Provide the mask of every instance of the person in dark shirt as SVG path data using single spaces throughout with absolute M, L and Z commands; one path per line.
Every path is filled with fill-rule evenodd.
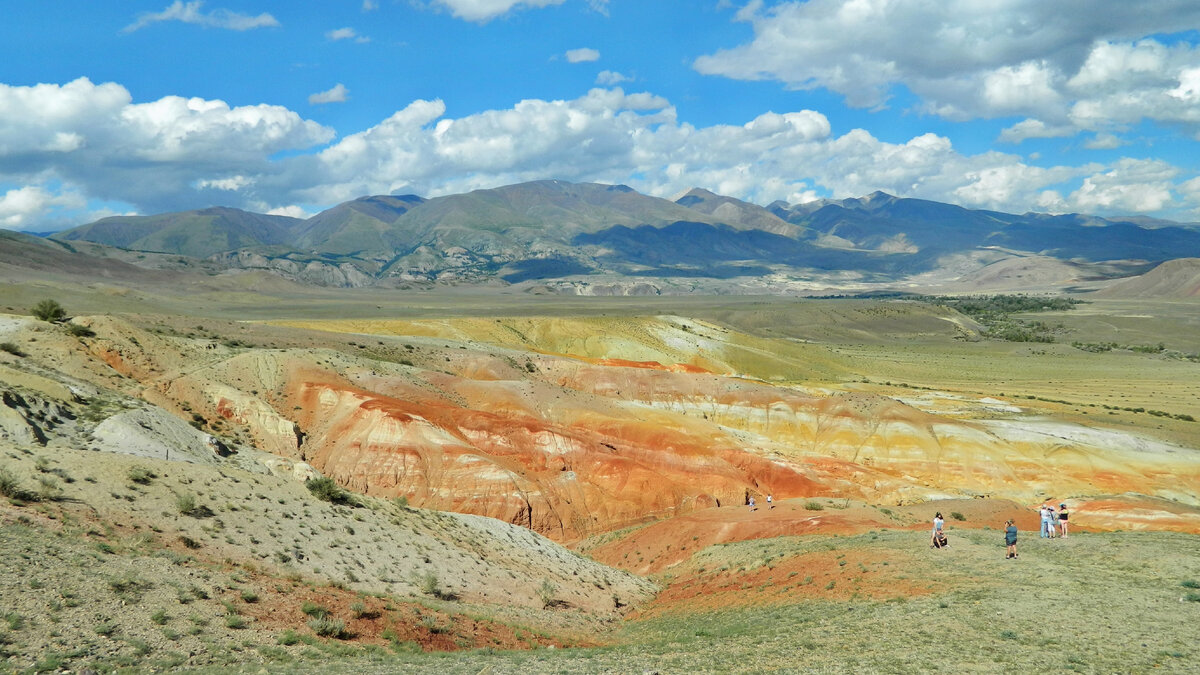
M 1017 529 L 1013 520 L 1009 519 L 1006 523 L 1005 534 L 1005 540 L 1007 547 L 1007 552 L 1006 559 L 1017 558 L 1016 546 L 1017 542 Z
M 1065 503 L 1061 503 L 1058 515 L 1062 539 L 1068 537 L 1068 524 L 1069 514 Z

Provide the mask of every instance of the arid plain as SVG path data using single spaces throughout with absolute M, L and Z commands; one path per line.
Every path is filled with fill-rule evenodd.
M 1012 320 L 1048 325 L 1053 343 L 989 340 L 977 319 L 931 301 L 746 297 L 570 298 L 490 289 L 316 291 L 249 274 L 138 285 L 86 282 L 48 272 L 2 286 L 0 376 L 6 394 L 2 467 L 11 485 L 2 504 L 5 624 L 0 649 L 10 670 L 165 668 L 261 671 L 591 672 L 1012 670 L 1191 671 L 1200 661 L 1193 635 L 1200 604 L 1200 478 L 1200 304 L 1189 298 L 1084 296 L 1074 309 L 1021 313 Z M 1069 504 L 1074 531 L 1068 540 L 1039 540 L 1034 509 L 1045 500 Z M 951 548 L 930 550 L 926 524 L 939 509 L 949 517 Z M 46 297 L 62 302 L 72 319 L 55 325 L 27 315 Z M 1000 529 L 1009 517 L 1022 529 L 1019 560 L 1004 560 Z M 332 477 L 334 492 L 315 495 L 301 480 Z

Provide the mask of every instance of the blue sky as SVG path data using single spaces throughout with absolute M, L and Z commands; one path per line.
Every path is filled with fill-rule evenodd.
M 0 30 L 0 227 L 33 231 L 61 229 L 115 213 L 147 213 L 222 205 L 302 216 L 363 194 L 410 193 L 432 196 L 543 178 L 621 183 L 667 198 L 695 185 L 760 204 L 887 192 L 997 210 L 1131 214 L 1199 221 L 1200 4 L 1182 0 L 1142 3 L 1086 1 L 985 3 L 963 0 L 811 0 L 804 2 L 701 0 L 353 0 L 307 3 L 240 0 L 95 1 L 9 2 Z

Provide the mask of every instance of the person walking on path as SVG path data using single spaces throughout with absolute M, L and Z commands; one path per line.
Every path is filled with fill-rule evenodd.
M 768 494 L 766 498 L 766 501 L 769 509 L 773 509 L 774 507 L 773 500 L 773 496 L 772 494 Z
M 1065 503 L 1061 503 L 1060 506 L 1058 515 L 1062 538 L 1067 538 L 1068 534 L 1068 527 L 1069 513 Z
M 933 529 L 931 535 L 931 546 L 937 546 L 939 537 L 942 533 L 944 522 L 941 512 L 937 512 L 933 521 Z
M 1005 535 L 1005 541 L 1007 548 L 1007 552 L 1006 559 L 1012 559 L 1017 557 L 1016 547 L 1017 541 L 1017 528 L 1011 519 L 1006 522 Z
M 751 495 L 748 502 L 749 510 L 752 512 L 756 510 L 756 503 L 755 498 Z

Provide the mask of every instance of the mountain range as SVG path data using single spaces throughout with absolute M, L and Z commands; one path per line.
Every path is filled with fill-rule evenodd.
M 858 198 L 760 206 L 697 188 L 671 200 L 641 194 L 626 186 L 544 180 L 428 199 L 413 195 L 366 196 L 334 206 L 305 220 L 220 207 L 148 216 L 115 216 L 51 235 L 59 243 L 91 242 L 128 251 L 186 256 L 218 269 L 261 269 L 303 283 L 331 286 L 392 286 L 417 283 L 521 283 L 571 292 L 613 283 L 621 293 L 637 285 L 655 292 L 674 284 L 752 292 L 765 279 L 805 284 L 901 284 L 914 278 L 952 280 L 985 273 L 985 267 L 1015 257 L 1060 261 L 1076 270 L 1075 280 L 1100 279 L 1143 272 L 1168 259 L 1200 256 L 1200 226 L 1141 218 L 1108 219 L 1084 215 L 1010 214 L 875 193 Z M 135 266 L 142 258 L 123 256 Z

